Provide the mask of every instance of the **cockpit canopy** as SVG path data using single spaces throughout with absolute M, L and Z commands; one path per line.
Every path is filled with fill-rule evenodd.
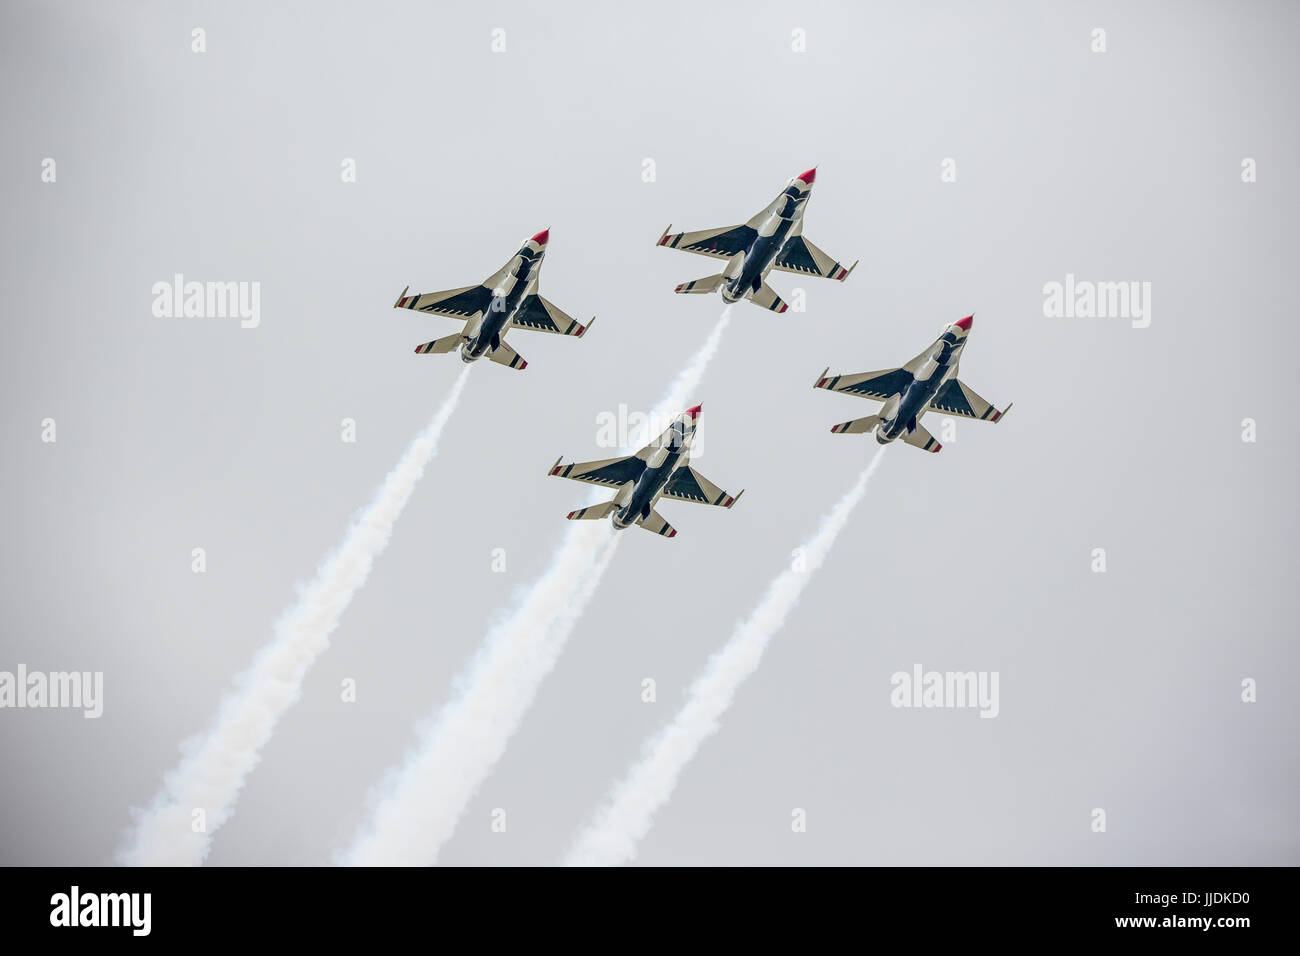
M 536 261 L 517 254 L 512 260 L 509 272 L 512 277 L 517 278 L 526 278 L 530 273 Z
M 784 201 L 781 208 L 778 211 L 779 218 L 787 221 L 792 220 L 797 216 L 804 206 L 807 200 L 807 196 L 801 197 L 792 196 L 787 193 L 784 197 Z

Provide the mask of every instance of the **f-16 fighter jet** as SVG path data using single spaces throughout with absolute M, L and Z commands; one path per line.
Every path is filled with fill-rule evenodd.
M 725 302 L 732 303 L 745 299 L 780 314 L 789 307 L 765 282 L 771 269 L 845 281 L 858 262 L 846 269 L 802 236 L 803 219 L 815 176 L 815 167 L 794 178 L 773 201 L 745 224 L 670 235 L 666 229 L 658 241 L 659 245 L 726 260 L 728 264 L 722 273 L 678 285 L 675 291 L 682 294 L 702 294 L 720 291 Z
M 688 462 L 701 406 L 697 404 L 682 414 L 656 439 L 635 454 L 627 457 L 561 465 L 559 458 L 548 474 L 618 489 L 613 501 L 576 510 L 566 515 L 569 520 L 611 519 L 615 529 L 623 530 L 634 524 L 653 532 L 671 538 L 678 532 L 655 511 L 656 503 L 663 497 L 731 508 L 744 492 L 732 496 L 700 475 Z
M 926 411 L 994 422 L 999 421 L 1012 406 L 998 410 L 958 379 L 958 364 L 973 322 L 973 316 L 968 316 L 948 326 L 930 347 L 902 367 L 850 375 L 828 376 L 829 368 L 816 380 L 815 387 L 856 395 L 885 402 L 878 414 L 835 425 L 830 429 L 834 433 L 864 433 L 874 431 L 877 441 L 883 445 L 900 438 L 908 444 L 936 454 L 942 447 L 918 421 Z
M 459 347 L 462 361 L 469 364 L 486 355 L 492 361 L 522 371 L 528 363 L 503 340 L 507 332 L 515 328 L 582 337 L 594 321 L 583 326 L 537 293 L 539 278 L 549 236 L 549 228 L 529 238 L 502 268 L 479 285 L 432 293 L 408 295 L 409 285 L 393 306 L 466 321 L 462 331 L 418 346 L 413 350 L 418 354 L 447 353 Z

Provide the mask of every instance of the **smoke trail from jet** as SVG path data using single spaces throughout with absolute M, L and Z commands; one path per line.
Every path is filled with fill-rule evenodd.
M 398 770 L 390 772 L 371 797 L 369 818 L 339 860 L 345 865 L 432 865 L 477 791 L 498 761 L 596 589 L 615 551 L 609 537 L 619 535 L 605 522 L 576 521 L 567 530 L 546 571 L 525 592 L 507 618 L 492 628 L 469 666 L 453 685 L 452 697 L 418 733 L 419 741 Z M 732 309 L 727 306 L 702 346 L 688 361 L 651 412 L 646 427 L 682 410 L 717 352 Z M 632 439 L 637 448 L 649 439 L 642 435 Z
M 707 368 L 719 349 L 723 334 L 729 323 L 734 305 L 727 304 L 706 340 L 678 374 L 649 415 L 646 430 L 679 414 L 690 404 Z M 630 443 L 637 448 L 643 446 L 652 436 L 644 434 L 631 439 Z
M 374 561 L 389 543 L 394 525 L 436 451 L 440 436 L 460 400 L 471 367 L 466 365 L 430 422 L 413 440 L 367 506 L 355 515 L 342 543 L 319 565 L 313 580 L 277 622 L 272 640 L 258 652 L 250 669 L 235 679 L 235 688 L 223 698 L 214 723 L 205 735 L 182 743 L 183 760 L 166 778 L 150 809 L 140 813 L 118 860 L 125 865 L 181 866 L 202 864 L 209 850 L 212 834 L 230 818 L 241 790 L 282 714 L 299 698 L 306 673 L 325 647 L 351 600 L 367 579 Z M 202 832 L 194 832 L 199 810 L 204 816 Z
M 483 781 L 498 762 L 598 586 L 615 553 L 620 538 L 607 522 L 576 529 L 582 545 L 567 548 L 529 594 L 518 612 L 491 630 L 465 677 L 402 769 L 380 790 L 387 793 L 374 804 L 368 827 L 357 837 L 342 861 L 347 866 L 417 866 L 433 863 Z
M 807 582 L 822 563 L 860 500 L 885 451 L 882 445 L 851 488 L 823 519 L 814 537 L 803 546 L 803 569 L 787 568 L 774 579 L 750 617 L 739 623 L 726 645 L 712 656 L 689 690 L 686 704 L 669 724 L 646 744 L 639 761 L 613 789 L 591 823 L 579 835 L 564 862 L 568 866 L 617 865 L 635 859 L 638 845 L 652 826 L 654 815 L 669 801 L 681 774 L 708 737 L 714 733 L 742 683 L 756 670 L 771 638 L 779 630 L 798 601 Z

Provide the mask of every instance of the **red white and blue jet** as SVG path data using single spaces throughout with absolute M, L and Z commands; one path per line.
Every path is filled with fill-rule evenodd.
M 701 409 L 698 404 L 683 413 L 654 441 L 631 456 L 563 465 L 559 458 L 548 474 L 617 489 L 614 500 L 576 510 L 567 515 L 568 520 L 595 520 L 609 517 L 616 529 L 623 530 L 634 524 L 665 537 L 674 537 L 678 532 L 654 509 L 661 497 L 731 508 L 744 492 L 732 496 L 711 482 L 690 466 L 689 459 Z
M 829 376 L 829 368 L 816 380 L 815 387 L 877 400 L 885 403 L 878 414 L 838 424 L 831 428 L 832 433 L 851 434 L 874 432 L 878 442 L 883 445 L 900 438 L 906 443 L 932 453 L 940 452 L 942 446 L 920 423 L 919 418 L 928 411 L 985 421 L 998 422 L 1012 406 L 998 410 L 957 378 L 959 362 L 973 322 L 971 315 L 947 326 L 931 346 L 902 367 L 856 374 Z
M 582 325 L 537 293 L 540 273 L 549 238 L 549 229 L 537 233 L 526 241 L 502 268 L 480 284 L 446 291 L 409 295 L 406 288 L 393 306 L 466 321 L 461 331 L 415 347 L 416 354 L 447 353 L 459 348 L 462 361 L 471 363 L 486 355 L 492 361 L 514 369 L 524 369 L 528 363 L 503 340 L 507 332 L 515 328 L 582 337 L 594 321 Z
M 790 181 L 780 194 L 760 212 L 744 224 L 669 235 L 667 228 L 658 241 L 659 245 L 726 260 L 728 264 L 722 273 L 678 285 L 675 291 L 682 294 L 703 294 L 719 291 L 726 302 L 733 303 L 744 299 L 781 314 L 789 307 L 765 281 L 771 269 L 844 281 L 856 266 L 856 261 L 847 269 L 802 236 L 804 214 L 815 177 L 815 168 L 806 171 Z

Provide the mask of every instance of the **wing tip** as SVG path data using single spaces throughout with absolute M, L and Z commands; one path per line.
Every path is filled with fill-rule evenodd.
M 728 509 L 732 508 L 740 499 L 743 495 L 745 490 L 744 488 L 734 496 L 729 496 L 729 499 L 724 506 Z
M 841 276 L 838 277 L 838 281 L 846 281 L 850 274 L 854 271 L 860 260 L 856 260 L 848 270 L 843 272 Z
M 556 461 L 548 473 L 548 475 L 553 476 L 558 475 L 561 469 L 560 466 L 563 456 L 557 457 Z
M 394 304 L 393 308 L 398 308 L 403 307 L 409 290 L 409 285 L 406 285 Z
M 579 330 L 576 334 L 577 339 L 585 336 L 590 329 L 594 324 L 596 318 L 594 315 L 590 321 L 584 325 L 579 323 Z
M 670 223 L 666 228 L 657 242 L 656 245 L 662 246 L 667 244 L 667 241 L 672 224 Z
M 829 367 L 828 365 L 818 377 L 814 384 L 814 388 L 825 388 L 826 384 L 829 379 L 828 373 L 829 371 Z
M 1009 412 L 1015 403 L 1009 403 L 1006 408 L 998 412 L 997 413 L 993 420 L 994 424 L 1000 422 Z

